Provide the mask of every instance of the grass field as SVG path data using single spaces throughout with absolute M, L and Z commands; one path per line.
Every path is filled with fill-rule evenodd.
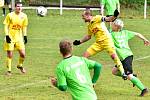
M 75 39 L 79 39 L 86 34 L 86 25 L 82 20 L 80 15 L 82 11 L 64 11 L 64 15 L 62 16 L 59 15 L 59 11 L 50 11 L 47 17 L 40 17 L 36 16 L 35 11 L 30 10 L 25 12 L 28 14 L 29 21 L 28 34 L 28 43 L 26 46 L 26 58 L 24 66 L 27 70 L 27 74 L 23 75 L 19 72 L 16 67 L 18 60 L 18 53 L 14 51 L 14 55 L 12 65 L 12 69 L 13 75 L 10 77 L 5 76 L 6 69 L 5 65 L 6 53 L 3 49 L 3 42 L 4 36 L 3 27 L 2 23 L 4 18 L 0 15 L 0 56 L 1 54 L 0 63 L 0 100 L 53 100 L 51 99 L 58 100 L 71 100 L 71 95 L 67 92 L 62 92 L 57 89 L 52 87 L 49 81 L 49 76 L 55 76 L 55 68 L 58 63 L 62 59 L 59 53 L 58 44 L 62 38 L 68 38 L 73 40 Z M 97 95 L 99 100 L 150 100 L 150 94 L 145 97 L 139 97 L 140 92 L 135 86 L 133 89 L 131 82 L 122 80 L 121 78 L 113 76 L 111 73 L 111 69 L 113 66 L 113 62 L 110 58 L 105 52 L 102 52 L 90 58 L 99 62 L 103 64 L 102 72 L 100 77 L 95 88 Z M 134 53 L 134 61 L 133 65 L 135 73 L 137 73 L 139 77 L 146 87 L 150 88 L 150 47 L 144 47 L 143 42 L 137 38 L 135 38 L 130 41 L 131 47 Z M 129 30 L 135 31 L 141 33 L 150 40 L 150 33 L 149 29 L 150 25 L 150 19 L 134 18 L 133 19 L 123 18 L 125 24 L 125 28 Z M 91 43 L 95 40 L 93 39 L 88 42 L 74 48 L 74 54 L 82 57 L 82 54 Z M 99 14 L 95 10 L 94 14 Z

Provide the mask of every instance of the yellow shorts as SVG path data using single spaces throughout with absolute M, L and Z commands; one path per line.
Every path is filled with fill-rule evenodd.
M 91 55 L 93 55 L 97 53 L 103 51 L 101 50 L 105 50 L 110 54 L 108 55 L 116 54 L 115 48 L 113 43 L 112 40 L 108 39 L 105 39 L 105 40 L 93 43 L 87 50 L 87 52 Z
M 4 50 L 7 50 L 5 51 L 10 50 L 10 51 L 17 50 L 21 50 L 25 49 L 25 47 L 24 42 L 20 41 L 16 42 L 8 43 L 5 41 L 4 44 Z

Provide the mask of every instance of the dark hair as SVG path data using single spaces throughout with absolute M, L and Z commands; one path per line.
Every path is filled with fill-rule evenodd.
M 59 48 L 61 53 L 64 55 L 71 53 L 72 53 L 72 42 L 70 40 L 64 39 L 65 40 L 61 40 L 59 44 Z
M 24 3 L 17 1 L 19 2 L 15 2 L 15 6 L 16 8 L 17 4 L 22 4 Z

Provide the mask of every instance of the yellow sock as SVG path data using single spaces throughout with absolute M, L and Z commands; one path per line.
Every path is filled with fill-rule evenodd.
M 118 69 L 121 73 L 122 75 L 124 73 L 124 69 L 120 60 L 118 57 L 115 57 L 114 60 L 115 64 L 116 64 Z
M 19 57 L 19 67 L 22 67 L 24 60 L 24 58 L 23 57 Z
M 6 62 L 7 68 L 8 66 L 8 71 L 11 71 L 11 65 L 12 59 L 8 57 L 7 56 Z

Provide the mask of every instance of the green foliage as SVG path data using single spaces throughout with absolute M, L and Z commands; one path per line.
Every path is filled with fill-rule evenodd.
M 123 6 L 127 8 L 133 8 L 137 9 L 144 5 L 144 0 L 120 0 L 121 7 L 122 6 Z M 150 2 L 150 1 L 146 3 L 148 3 L 149 6 Z

